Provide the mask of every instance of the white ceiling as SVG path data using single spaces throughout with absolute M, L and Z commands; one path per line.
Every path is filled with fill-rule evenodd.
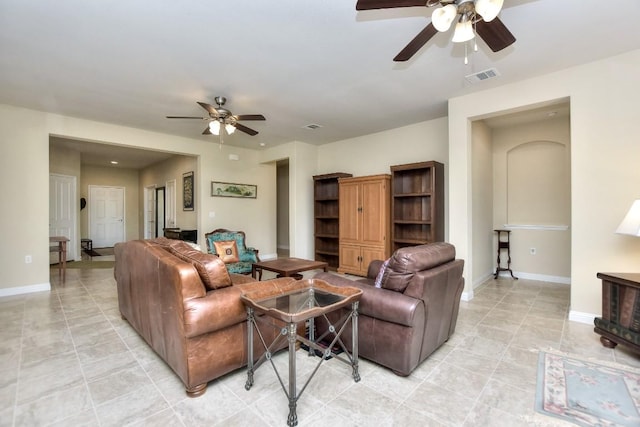
M 237 132 L 225 139 L 225 144 L 258 149 L 296 140 L 314 144 L 323 144 L 445 116 L 449 98 L 640 48 L 640 33 L 637 22 L 640 11 L 640 1 L 558 0 L 506 0 L 500 17 L 517 39 L 515 44 L 498 53 L 492 53 L 482 41 L 478 41 L 479 51 L 470 55 L 469 65 L 463 65 L 464 46 L 450 42 L 451 33 L 437 35 L 407 63 L 394 63 L 392 59 L 430 20 L 431 9 L 419 7 L 356 12 L 354 0 L 239 0 L 216 2 L 209 0 L 120 0 L 98 1 L 76 0 L 41 1 L 33 0 L 0 0 L 0 103 L 205 140 L 216 138 L 200 135 L 207 123 L 195 120 L 168 120 L 165 115 L 199 116 L 205 113 L 195 101 L 212 103 L 216 94 L 228 97 L 227 107 L 235 114 L 265 114 L 267 122 L 242 122 L 261 133 L 253 137 Z M 502 76 L 473 86 L 466 82 L 463 76 L 492 67 L 496 67 Z M 303 127 L 311 123 L 323 126 L 315 131 Z

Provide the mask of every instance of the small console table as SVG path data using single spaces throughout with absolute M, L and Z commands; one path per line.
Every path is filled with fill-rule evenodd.
M 65 236 L 50 236 L 49 239 L 50 243 L 49 252 L 58 252 L 58 263 L 59 275 L 61 278 L 63 284 L 66 278 L 66 269 L 67 247 L 67 243 L 70 239 Z
M 514 276 L 513 272 L 510 267 L 511 262 L 510 249 L 510 236 L 511 230 L 498 229 L 494 230 L 497 234 L 498 243 L 497 254 L 497 266 L 496 271 L 494 275 L 494 279 L 497 279 L 501 271 L 508 271 L 513 279 L 518 280 L 518 278 Z M 507 256 L 507 267 L 505 268 L 501 267 L 501 251 L 506 250 Z M 503 240 L 502 237 L 503 233 L 506 234 L 506 240 Z

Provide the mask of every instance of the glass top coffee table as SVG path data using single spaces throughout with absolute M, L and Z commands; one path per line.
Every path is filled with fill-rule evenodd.
M 321 280 L 309 279 L 296 281 L 291 279 L 279 279 L 262 282 L 241 295 L 241 299 L 247 307 L 248 319 L 248 372 L 245 387 L 248 391 L 254 383 L 254 372 L 264 362 L 268 360 L 271 364 L 289 401 L 289 412 L 287 423 L 289 427 L 296 426 L 298 422 L 296 410 L 297 402 L 322 363 L 332 357 L 352 366 L 352 376 L 355 382 L 361 381 L 358 369 L 358 303 L 363 291 L 354 287 L 338 287 Z M 309 348 L 309 356 L 315 356 L 317 350 L 322 355 L 316 367 L 307 379 L 300 392 L 296 393 L 296 342 L 304 343 Z M 287 390 L 273 361 L 271 351 L 279 346 L 283 339 L 287 339 L 289 355 L 289 382 Z M 269 327 L 274 327 L 274 323 L 261 319 L 266 316 L 276 321 L 281 327 L 279 336 L 268 346 L 259 330 L 258 322 Z M 314 318 L 323 316 L 330 325 L 327 333 L 319 337 L 315 337 Z M 350 355 L 340 338 L 350 318 L 352 327 L 352 351 Z M 254 363 L 253 355 L 254 331 L 258 334 L 266 352 Z M 350 306 L 351 308 L 335 325 L 327 319 L 326 314 Z M 298 335 L 298 325 L 303 322 L 308 322 L 306 336 Z M 326 348 L 318 343 L 328 338 L 332 340 Z M 340 355 L 333 351 L 336 345 L 344 351 Z M 256 313 L 265 315 L 256 317 Z

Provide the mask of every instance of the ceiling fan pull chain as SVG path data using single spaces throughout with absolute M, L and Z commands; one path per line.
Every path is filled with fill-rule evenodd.
M 466 65 L 468 65 L 468 43 L 465 42 L 464 46 L 465 50 L 465 54 L 464 63 Z
M 477 20 L 475 20 L 473 25 L 474 29 L 474 32 L 475 36 L 473 40 L 474 40 L 474 52 L 477 52 L 478 50 L 477 39 L 477 35 L 476 26 Z

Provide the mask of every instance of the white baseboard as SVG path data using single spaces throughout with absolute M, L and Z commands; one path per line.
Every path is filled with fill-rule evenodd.
M 522 272 L 514 272 L 514 276 L 518 278 L 529 280 L 548 282 L 555 283 L 566 284 L 571 285 L 571 277 L 555 276 L 538 274 Z M 502 275 L 509 273 L 501 272 Z
M 46 291 L 50 291 L 51 287 L 50 283 L 42 283 L 44 284 L 39 284 L 17 287 L 8 288 L 0 289 L 0 297 L 4 297 L 25 294 Z
M 484 276 L 479 279 L 475 280 L 472 284 L 473 288 L 474 289 L 481 285 L 494 276 L 494 274 L 493 272 L 489 272 Z
M 277 253 L 274 253 L 270 254 L 259 254 L 259 257 L 261 261 L 265 261 L 277 259 L 278 257 Z
M 571 310 L 569 313 L 569 320 L 575 322 L 593 325 L 594 323 L 594 319 L 599 316 L 594 314 L 574 311 L 575 310 Z
M 472 290 L 468 292 L 463 292 L 461 296 L 461 301 L 463 301 L 467 302 L 472 300 L 474 296 L 473 290 Z

